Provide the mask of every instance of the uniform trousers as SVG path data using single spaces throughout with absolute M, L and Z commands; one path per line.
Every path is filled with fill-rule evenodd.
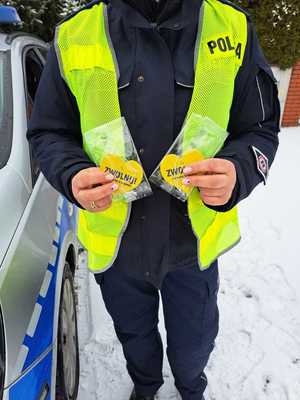
M 162 366 L 163 362 L 163 346 L 160 334 L 158 330 L 160 291 L 167 335 L 167 347 L 166 351 L 175 381 L 175 385 L 183 400 L 201 400 L 207 385 L 207 378 L 204 371 L 211 353 L 214 347 L 214 342 L 218 332 L 219 316 L 217 301 L 219 282 L 218 261 L 215 261 L 207 271 L 201 271 L 197 265 L 175 270 L 167 273 L 163 280 L 160 290 L 147 281 L 134 278 L 124 273 L 119 266 L 114 266 L 100 274 L 95 274 L 95 278 L 100 287 L 106 308 L 113 321 L 117 336 L 122 345 L 127 364 L 128 372 L 138 393 L 145 396 L 153 396 L 163 384 Z

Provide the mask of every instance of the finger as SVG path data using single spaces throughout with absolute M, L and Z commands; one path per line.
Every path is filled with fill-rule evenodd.
M 75 176 L 74 181 L 74 185 L 77 190 L 80 190 L 91 187 L 95 185 L 106 184 L 104 183 L 111 182 L 114 178 L 114 176 L 110 174 L 106 174 L 103 172 L 99 170 L 101 169 L 94 167 L 96 168 L 90 168 L 83 170 Z
M 95 202 L 96 208 L 92 208 L 90 204 L 88 204 L 85 208 L 90 212 L 95 213 L 102 212 L 110 208 L 112 203 L 112 197 L 106 197 L 106 198 L 101 200 L 97 202 Z
M 199 175 L 189 176 L 183 180 L 183 183 L 188 186 L 195 186 L 204 189 L 223 189 L 227 187 L 228 183 L 228 179 L 227 175 L 221 174 L 217 174 L 219 175 L 205 175 L 197 176 Z
M 96 208 L 91 209 L 96 212 L 105 210 L 106 209 L 110 207 L 112 203 L 112 196 L 108 196 L 100 200 L 96 201 L 95 200 L 95 204 Z
M 189 165 L 183 171 L 185 175 L 188 175 L 199 174 L 199 173 L 203 174 L 207 173 L 224 174 L 228 173 L 231 166 L 229 161 L 224 159 L 212 158 L 210 159 L 203 160 Z
M 108 196 L 111 196 L 113 192 L 114 192 L 118 189 L 118 185 L 115 183 L 110 183 L 91 189 L 80 190 L 78 193 L 77 198 L 78 198 L 80 202 L 89 203 L 100 200 Z

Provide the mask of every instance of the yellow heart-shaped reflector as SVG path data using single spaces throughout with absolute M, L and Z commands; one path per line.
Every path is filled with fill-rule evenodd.
M 187 152 L 181 156 L 173 154 L 169 154 L 164 157 L 160 165 L 160 171 L 163 178 L 167 183 L 173 186 L 186 193 L 187 193 L 191 190 L 189 186 L 184 185 L 183 180 L 185 176 L 183 172 L 185 167 L 196 162 L 204 160 L 204 157 L 200 151 L 195 149 Z
M 118 185 L 118 189 L 114 194 L 120 194 L 131 191 L 136 188 L 140 185 L 143 179 L 143 170 L 141 166 L 137 161 L 133 160 L 125 161 L 120 156 L 112 154 L 107 154 L 103 159 L 100 166 L 100 170 L 108 174 L 112 174 L 115 178 L 115 181 Z

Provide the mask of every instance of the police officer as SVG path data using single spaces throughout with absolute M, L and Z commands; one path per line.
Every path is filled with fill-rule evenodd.
M 163 349 L 158 324 L 159 291 L 162 299 L 167 335 L 167 353 L 177 388 L 183 400 L 201 400 L 207 384 L 205 369 L 218 332 L 218 255 L 238 241 L 236 205 L 248 196 L 261 181 L 265 183 L 278 146 L 279 114 L 276 81 L 262 53 L 250 17 L 242 10 L 226 0 L 114 0 L 103 2 L 97 0 L 69 17 L 58 27 L 39 86 L 27 136 L 44 175 L 55 188 L 80 208 L 80 229 L 89 229 L 85 245 L 90 252 L 89 265 L 101 290 L 106 307 L 114 322 L 116 333 L 123 347 L 129 373 L 134 385 L 130 400 L 152 400 L 163 383 L 162 369 Z M 186 117 L 192 109 L 211 117 L 229 132 L 229 137 L 215 158 L 190 165 L 185 171 L 185 184 L 196 188 L 194 201 L 199 216 L 189 213 L 187 205 L 153 186 L 153 195 L 133 203 L 129 220 L 116 235 L 115 242 L 99 227 L 108 216 L 118 219 L 120 215 L 112 202 L 112 196 L 117 187 L 112 176 L 103 174 L 84 152 L 84 131 L 121 115 L 125 117 L 147 175 L 151 174 L 178 134 Z M 207 231 L 202 236 L 192 229 L 191 224 L 200 228 L 207 225 Z M 212 235 L 210 230 L 216 220 L 219 234 Z M 95 228 L 89 228 L 89 221 L 101 221 Z M 110 221 L 105 229 L 113 229 Z M 105 254 L 105 246 L 113 250 Z M 207 223 L 207 215 L 214 221 Z M 101 233 L 102 240 L 96 241 Z

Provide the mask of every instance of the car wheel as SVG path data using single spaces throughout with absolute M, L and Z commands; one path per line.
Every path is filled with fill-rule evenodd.
M 79 352 L 78 339 L 77 324 L 76 305 L 73 275 L 68 263 L 66 263 L 64 269 L 62 284 L 58 328 L 58 343 L 57 366 L 57 381 L 56 400 L 74 400 L 77 398 L 79 382 Z

